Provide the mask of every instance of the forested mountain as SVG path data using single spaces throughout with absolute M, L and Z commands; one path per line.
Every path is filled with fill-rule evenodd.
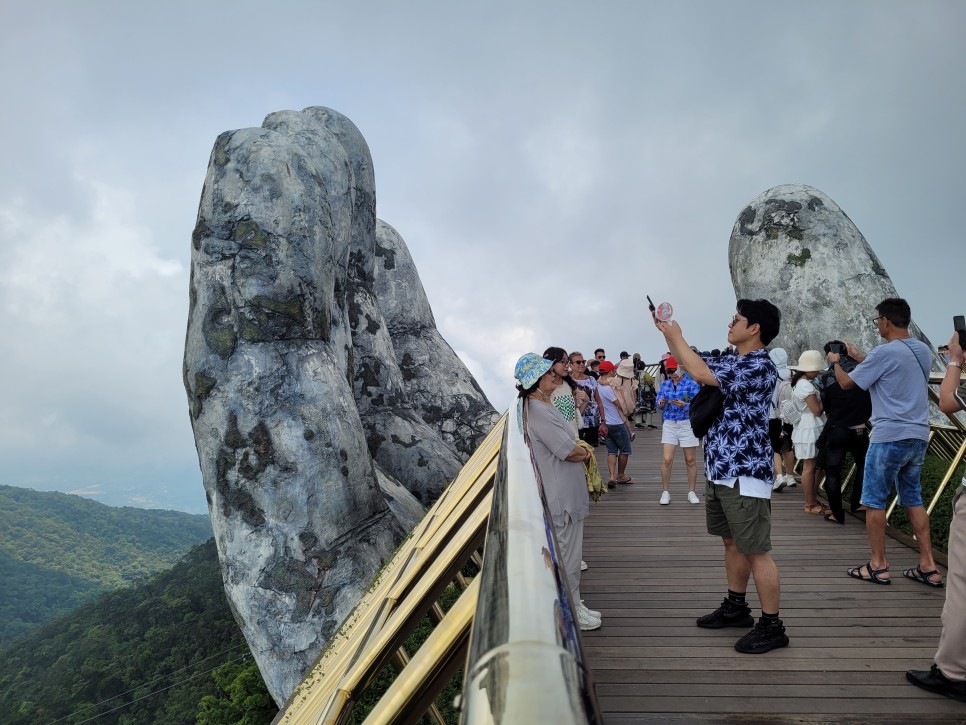
M 74 495 L 6 486 L 0 486 L 0 605 L 0 648 L 6 647 L 18 637 L 104 592 L 118 588 L 170 567 L 192 546 L 205 541 L 213 534 L 208 517 L 171 511 L 111 507 Z
M 24 637 L 5 650 L 0 661 L 0 722 L 10 725 L 56 721 L 74 725 L 91 720 L 99 725 L 115 723 L 130 725 L 145 723 L 180 725 L 197 722 L 201 725 L 240 723 L 255 725 L 269 722 L 277 713 L 228 606 L 213 538 L 192 550 L 173 568 L 136 585 L 109 593 Z

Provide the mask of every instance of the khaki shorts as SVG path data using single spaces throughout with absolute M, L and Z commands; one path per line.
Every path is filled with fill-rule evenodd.
M 720 485 L 716 485 L 709 481 L 706 485 L 705 500 L 707 529 L 709 534 L 733 539 L 739 552 L 743 554 L 756 554 L 765 553 L 771 550 L 770 533 L 771 500 L 740 495 L 738 481 L 733 488 Z

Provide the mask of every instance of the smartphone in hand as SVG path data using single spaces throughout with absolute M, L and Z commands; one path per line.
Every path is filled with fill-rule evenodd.
M 953 324 L 954 328 L 958 334 L 959 340 L 959 344 L 962 349 L 966 350 L 966 316 L 958 315 L 953 317 Z
M 830 352 L 842 355 L 846 354 L 846 346 L 841 343 L 830 343 Z
M 653 302 L 649 296 L 650 295 L 646 295 L 646 296 L 648 303 L 648 308 L 650 312 L 654 313 L 656 310 L 656 308 Z

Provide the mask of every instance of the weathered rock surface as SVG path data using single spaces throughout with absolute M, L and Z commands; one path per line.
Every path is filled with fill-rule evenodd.
M 884 298 L 901 297 L 875 253 L 851 219 L 824 192 L 806 185 L 790 184 L 775 187 L 758 196 L 740 214 L 732 231 L 729 248 L 729 265 L 737 298 L 768 298 L 782 311 L 781 333 L 770 346 L 784 348 L 793 363 L 804 349 L 820 349 L 830 339 L 850 341 L 866 352 L 883 341 L 870 321 L 876 315 L 874 306 Z M 913 322 L 909 332 L 925 342 L 934 352 L 934 370 L 942 369 L 934 347 Z
M 192 241 L 192 264 L 184 372 L 192 425 L 228 597 L 274 700 L 283 703 L 361 595 L 372 576 L 477 444 L 498 417 L 466 370 L 435 330 L 431 311 L 404 243 L 394 232 L 391 241 L 377 240 L 374 180 L 370 155 L 364 138 L 348 119 L 327 108 L 269 114 L 261 128 L 226 132 L 217 138 L 210 161 Z M 419 374 L 406 372 L 418 349 Z

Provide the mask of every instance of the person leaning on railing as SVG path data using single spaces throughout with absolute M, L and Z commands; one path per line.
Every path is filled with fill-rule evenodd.
M 953 518 L 950 526 L 948 550 L 948 570 L 946 578 L 946 597 L 942 615 L 942 630 L 934 663 L 929 671 L 907 671 L 906 676 L 909 682 L 921 688 L 966 703 L 966 533 L 966 475 L 953 498 Z M 949 364 L 940 387 L 939 408 L 948 415 L 962 410 L 963 406 L 955 395 L 963 374 L 966 370 L 964 351 L 959 342 L 958 332 L 949 342 Z

